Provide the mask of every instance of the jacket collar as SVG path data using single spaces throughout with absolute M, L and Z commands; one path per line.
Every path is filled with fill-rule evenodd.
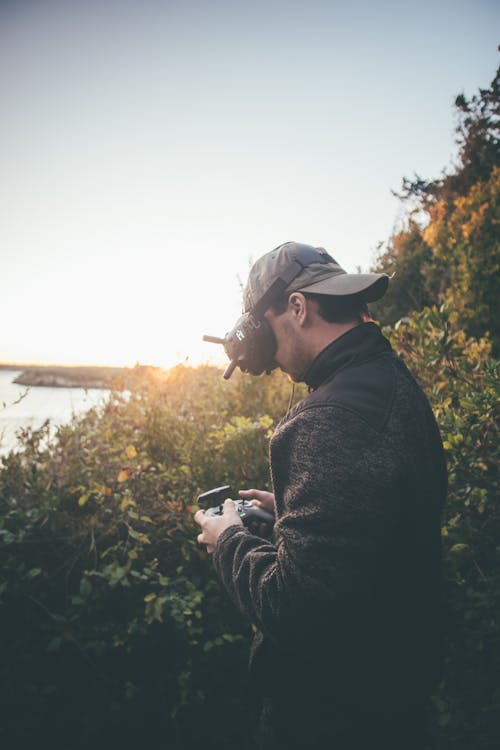
M 308 386 L 310 390 L 316 390 L 320 385 L 346 366 L 356 364 L 391 351 L 391 346 L 376 324 L 370 322 L 361 324 L 351 329 L 336 339 L 318 354 L 301 378 Z

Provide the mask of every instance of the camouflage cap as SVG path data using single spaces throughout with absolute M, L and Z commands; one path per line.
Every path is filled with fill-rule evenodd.
M 385 274 L 370 273 L 364 274 L 348 274 L 331 256 L 327 263 L 310 263 L 290 283 L 285 289 L 290 293 L 296 291 L 335 296 L 344 296 L 360 294 L 365 302 L 372 302 L 381 298 L 386 293 L 389 277 Z M 252 267 L 243 294 L 243 308 L 245 313 L 253 308 L 278 277 L 296 260 L 299 250 L 308 249 L 328 256 L 327 251 L 319 247 L 315 248 L 295 242 L 287 242 L 259 258 Z

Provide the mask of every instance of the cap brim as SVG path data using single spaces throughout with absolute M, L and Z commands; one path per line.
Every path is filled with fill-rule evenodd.
M 363 298 L 366 302 L 372 302 L 381 298 L 385 293 L 387 289 L 389 280 L 389 276 L 385 274 L 354 274 L 336 274 L 304 287 L 300 287 L 297 291 L 336 296 L 345 296 L 358 294 L 362 294 Z

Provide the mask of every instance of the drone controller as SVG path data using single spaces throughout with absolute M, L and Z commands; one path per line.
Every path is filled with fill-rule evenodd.
M 254 505 L 249 500 L 239 499 L 234 501 L 236 510 L 245 526 L 249 526 L 254 523 L 264 523 L 273 526 L 276 519 L 273 514 Z M 223 505 L 223 501 L 229 497 L 231 490 L 230 485 L 225 485 L 208 491 L 198 496 L 197 502 L 201 507 L 206 508 L 205 512 L 207 516 L 211 516 L 222 515 L 224 510 Z

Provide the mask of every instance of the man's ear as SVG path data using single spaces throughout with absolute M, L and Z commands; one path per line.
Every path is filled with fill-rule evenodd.
M 301 292 L 294 292 L 289 296 L 288 305 L 290 311 L 294 319 L 301 325 L 305 324 L 309 311 L 308 302 Z

